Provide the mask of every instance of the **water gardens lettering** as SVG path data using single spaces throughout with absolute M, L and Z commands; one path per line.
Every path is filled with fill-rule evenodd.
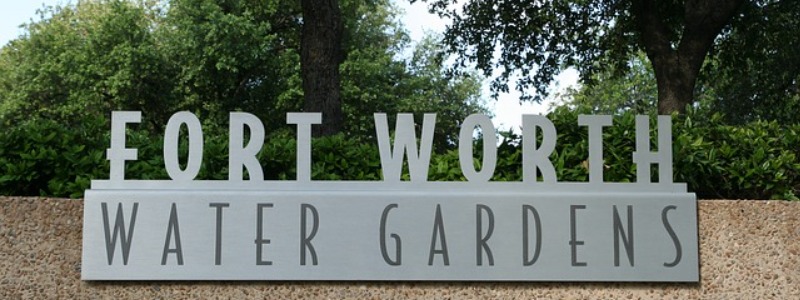
M 471 115 L 463 121 L 459 139 L 460 166 L 467 182 L 427 182 L 436 114 L 424 114 L 419 137 L 411 114 L 398 114 L 392 139 L 386 114 L 374 114 L 383 181 L 311 181 L 311 127 L 322 122 L 320 113 L 288 113 L 286 122 L 297 126 L 296 180 L 265 181 L 257 155 L 264 143 L 265 129 L 258 118 L 248 113 L 230 113 L 229 180 L 195 180 L 202 164 L 203 133 L 200 121 L 190 112 L 178 112 L 169 119 L 164 134 L 164 163 L 170 180 L 147 180 L 125 179 L 125 162 L 139 159 L 137 150 L 126 146 L 126 127 L 142 120 L 141 112 L 112 112 L 111 144 L 107 152 L 110 168 L 109 180 L 93 180 L 85 198 L 82 279 L 87 280 L 388 280 L 541 281 L 670 281 L 693 282 L 699 281 L 696 200 L 683 183 L 672 183 L 671 117 L 657 117 L 657 152 L 650 149 L 649 120 L 645 115 L 636 117 L 636 150 L 630 155 L 637 168 L 636 183 L 603 182 L 603 127 L 614 126 L 611 116 L 580 116 L 576 125 L 588 128 L 589 182 L 559 182 L 550 156 L 557 142 L 555 126 L 544 116 L 526 115 L 522 116 L 522 182 L 491 182 L 497 159 L 496 136 L 483 134 L 482 162 L 478 170 L 473 163 L 473 131 L 494 132 L 491 120 L 485 115 Z M 188 156 L 182 165 L 178 153 L 179 134 L 185 125 L 188 142 Z M 400 180 L 404 163 L 408 165 L 410 181 Z M 653 183 L 650 167 L 658 165 L 658 179 Z

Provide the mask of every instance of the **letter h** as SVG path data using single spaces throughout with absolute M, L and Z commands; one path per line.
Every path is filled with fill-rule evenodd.
M 636 149 L 632 156 L 633 161 L 636 165 L 637 169 L 636 173 L 637 183 L 651 183 L 650 170 L 651 164 L 657 164 L 659 170 L 658 183 L 668 184 L 672 183 L 672 145 L 671 116 L 658 115 L 658 146 L 658 152 L 650 152 L 649 117 L 644 115 L 637 115 L 635 121 L 635 127 Z

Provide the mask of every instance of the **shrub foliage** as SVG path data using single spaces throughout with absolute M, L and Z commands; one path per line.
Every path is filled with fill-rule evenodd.
M 699 198 L 754 199 L 779 199 L 796 200 L 800 183 L 800 162 L 798 158 L 800 125 L 788 125 L 759 121 L 740 126 L 724 125 L 720 115 L 704 117 L 690 113 L 685 116 L 673 116 L 673 148 L 674 182 L 687 182 L 690 191 L 697 193 Z M 108 162 L 104 156 L 109 144 L 109 130 L 104 121 L 90 119 L 76 125 L 64 125 L 47 119 L 31 119 L 0 133 L 0 193 L 6 195 L 26 195 L 80 197 L 93 179 L 103 179 L 108 177 Z M 341 134 L 312 140 L 312 178 L 316 180 L 381 180 L 381 168 L 377 142 L 371 138 L 361 138 Z M 578 112 L 560 107 L 547 116 L 557 126 L 557 148 L 550 158 L 556 168 L 558 181 L 588 181 L 588 137 L 586 128 L 577 125 Z M 614 117 L 614 126 L 603 128 L 604 180 L 611 182 L 635 182 L 636 167 L 631 159 L 635 146 L 634 114 L 625 113 Z M 126 179 L 168 179 L 163 160 L 163 136 L 154 136 L 134 126 L 128 130 L 127 147 L 138 149 L 138 160 L 126 163 Z M 294 180 L 296 172 L 296 144 L 294 132 L 283 130 L 269 135 L 259 155 L 266 180 Z M 224 129 L 210 128 L 204 131 L 204 161 L 198 179 L 227 180 L 228 164 L 228 136 Z M 501 142 L 498 146 L 498 160 L 492 181 L 520 181 L 522 177 L 521 134 L 516 132 L 500 132 Z M 435 149 L 430 161 L 429 181 L 454 181 L 465 180 L 460 167 L 457 149 Z M 475 141 L 475 165 L 479 167 L 481 159 L 479 139 Z M 651 124 L 651 139 L 655 150 L 655 126 Z M 186 157 L 186 145 L 183 139 L 179 151 Z M 402 178 L 409 180 L 406 168 Z

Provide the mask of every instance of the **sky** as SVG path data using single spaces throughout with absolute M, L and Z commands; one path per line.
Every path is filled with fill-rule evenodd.
M 66 0 L 0 0 L 0 45 L 4 45 L 9 41 L 19 36 L 23 31 L 18 27 L 24 23 L 29 23 L 31 19 L 38 20 L 38 17 L 36 13 L 37 9 L 42 8 L 44 4 L 50 5 L 63 4 L 70 2 Z
M 550 106 L 551 100 L 546 100 L 541 103 L 528 102 L 520 103 L 518 94 L 512 85 L 509 89 L 511 92 L 500 95 L 497 100 L 491 99 L 488 86 L 491 78 L 487 78 L 483 85 L 483 96 L 487 99 L 486 104 L 494 114 L 493 123 L 499 129 L 505 130 L 512 129 L 516 132 L 520 132 L 521 115 L 545 113 Z M 46 5 L 61 5 L 71 3 L 71 0 L 0 0 L 0 45 L 4 45 L 9 41 L 23 33 L 19 26 L 24 23 L 29 23 L 31 19 L 38 20 L 36 10 Z M 402 9 L 405 13 L 401 20 L 405 25 L 413 41 L 420 41 L 426 32 L 437 33 L 443 32 L 448 23 L 437 16 L 428 13 L 426 4 L 418 1 L 412 5 L 406 0 L 394 0 L 395 4 Z M 556 77 L 555 83 L 560 90 L 577 83 L 578 74 L 575 70 L 569 69 Z

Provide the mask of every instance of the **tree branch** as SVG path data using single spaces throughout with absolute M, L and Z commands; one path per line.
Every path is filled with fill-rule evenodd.
M 669 40 L 670 30 L 664 22 L 663 18 L 658 12 L 658 7 L 654 0 L 632 0 L 632 14 L 640 33 L 640 38 L 646 51 L 651 58 L 655 56 L 664 56 L 671 55 L 675 52 L 672 48 L 670 38 Z
M 687 0 L 685 3 L 685 24 L 681 40 L 678 49 L 678 55 L 687 60 L 690 64 L 699 68 L 702 64 L 709 49 L 722 28 L 728 24 L 732 18 L 740 9 L 745 0 Z

